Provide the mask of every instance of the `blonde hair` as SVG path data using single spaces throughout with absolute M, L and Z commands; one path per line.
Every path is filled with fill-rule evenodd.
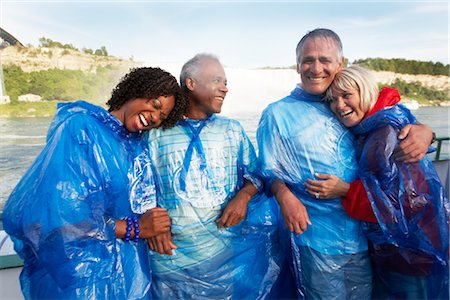
M 360 98 L 360 103 L 359 105 L 362 112 L 367 113 L 377 100 L 379 92 L 378 86 L 374 77 L 369 70 L 357 65 L 353 65 L 340 71 L 336 74 L 332 83 L 326 91 L 326 100 L 333 100 L 333 91 L 343 92 L 352 89 L 358 91 Z

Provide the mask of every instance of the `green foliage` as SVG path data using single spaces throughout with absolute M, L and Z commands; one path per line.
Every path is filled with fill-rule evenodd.
M 68 49 L 78 51 L 80 50 L 71 44 L 65 44 L 55 41 L 51 40 L 50 38 L 42 37 L 39 40 L 39 47 L 58 48 L 60 48 L 65 49 L 63 53 L 63 55 L 69 53 Z M 88 54 L 100 56 L 108 56 L 108 52 L 105 46 L 103 46 L 99 49 L 95 50 L 95 53 L 92 49 L 86 48 L 82 48 L 82 52 L 86 54 Z
M 10 96 L 12 103 L 17 103 L 18 96 L 29 93 L 39 95 L 45 100 L 58 100 L 69 101 L 77 99 L 83 99 L 95 102 L 103 102 L 108 98 L 113 87 L 117 84 L 119 77 L 126 72 L 110 66 L 102 67 L 97 67 L 96 72 L 85 72 L 78 70 L 71 70 L 53 69 L 41 71 L 36 71 L 28 73 L 22 71 L 20 67 L 16 66 L 3 67 L 6 93 Z
M 393 83 L 389 85 L 389 86 L 398 90 L 403 98 L 415 99 L 416 100 L 423 104 L 428 104 L 432 101 L 448 101 L 448 91 L 442 91 L 430 89 L 423 86 L 418 82 L 408 83 L 405 81 L 397 78 Z M 386 84 L 379 84 L 380 87 Z
M 356 60 L 352 63 L 357 64 L 376 71 L 389 71 L 397 73 L 406 74 L 415 74 L 438 75 L 442 75 L 449 76 L 450 65 L 445 65 L 439 62 L 435 63 L 430 61 L 428 62 L 412 60 L 401 59 L 397 58 L 392 59 L 374 58 L 368 58 Z
M 88 48 L 82 48 L 83 53 L 87 54 L 92 55 L 94 54 L 93 50 Z
M 103 46 L 99 49 L 95 50 L 94 55 L 103 56 L 108 56 L 108 53 L 105 47 L 106 46 Z
M 43 37 L 42 37 L 39 39 L 40 47 L 47 47 L 52 48 L 52 47 L 65 49 L 69 49 L 77 51 L 79 51 L 78 49 L 71 44 L 63 44 L 59 42 L 51 40 L 51 39 Z

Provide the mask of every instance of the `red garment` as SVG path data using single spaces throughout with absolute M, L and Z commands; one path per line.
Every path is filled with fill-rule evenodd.
M 378 223 L 373 211 L 365 189 L 361 180 L 356 180 L 350 183 L 350 188 L 346 195 L 342 199 L 342 203 L 345 210 L 352 218 L 363 221 Z M 395 89 L 387 87 L 383 87 L 379 93 L 378 99 L 370 111 L 366 113 L 365 118 L 386 107 L 396 105 L 400 100 L 400 93 Z
M 366 112 L 365 118 L 366 118 L 371 115 L 372 115 L 383 108 L 397 104 L 400 100 L 400 95 L 398 91 L 398 90 L 391 88 L 387 87 L 383 87 L 379 93 L 378 99 L 377 100 L 372 109 L 367 113 Z

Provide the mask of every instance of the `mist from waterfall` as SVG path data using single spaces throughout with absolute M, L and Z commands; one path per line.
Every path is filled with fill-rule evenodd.
M 234 68 L 224 67 L 227 78 L 229 91 L 226 97 L 222 110 L 222 114 L 230 116 L 242 113 L 259 113 L 270 103 L 280 99 L 290 94 L 300 80 L 300 76 L 295 69 L 252 69 Z M 158 64 L 148 64 L 152 66 L 158 66 L 173 74 L 178 80 L 182 64 L 168 63 L 160 63 Z

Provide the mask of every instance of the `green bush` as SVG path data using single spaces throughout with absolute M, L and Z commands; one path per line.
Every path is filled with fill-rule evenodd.
M 26 73 L 22 71 L 20 67 L 16 66 L 4 67 L 4 77 L 6 93 L 10 98 L 13 103 L 17 102 L 18 96 L 29 93 L 39 95 L 45 100 L 60 100 L 69 101 L 77 99 L 83 99 L 94 102 L 104 102 L 109 96 L 112 89 L 117 83 L 119 79 L 126 71 L 109 66 L 97 68 L 95 73 L 78 70 L 71 70 L 53 69 Z
M 449 76 L 450 65 L 445 65 L 440 62 L 434 63 L 430 61 L 428 62 L 413 60 L 409 60 L 397 58 L 392 59 L 374 58 L 367 58 L 365 59 L 354 60 L 353 64 L 357 64 L 372 70 L 379 71 L 389 71 L 397 73 L 406 74 L 411 74 L 440 75 Z
M 430 101 L 437 101 L 439 102 L 444 101 L 448 101 L 448 91 L 442 91 L 431 89 L 425 87 L 419 82 L 408 83 L 405 81 L 397 78 L 391 85 L 387 85 L 398 90 L 403 98 L 408 98 L 416 100 L 423 104 L 430 104 Z M 379 84 L 380 87 L 386 84 Z

